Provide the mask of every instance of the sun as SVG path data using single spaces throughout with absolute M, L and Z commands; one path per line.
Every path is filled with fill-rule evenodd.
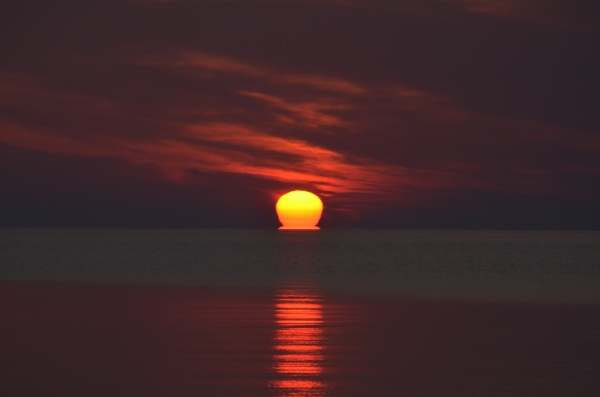
M 321 217 L 323 209 L 323 204 L 320 198 L 316 195 L 308 191 L 295 190 L 282 195 L 276 203 L 276 211 L 279 219 L 282 225 L 279 229 L 284 230 L 317 230 L 320 228 L 317 225 Z

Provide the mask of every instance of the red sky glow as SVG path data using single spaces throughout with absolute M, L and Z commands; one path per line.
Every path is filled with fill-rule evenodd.
M 313 191 L 323 198 L 326 208 L 321 225 L 325 227 L 375 227 L 598 228 L 597 202 L 600 198 L 600 120 L 597 113 L 600 30 L 588 11 L 598 7 L 591 1 L 522 2 L 431 0 L 422 2 L 354 1 L 113 1 L 80 3 L 28 1 L 9 10 L 2 28 L 0 72 L 0 176 L 8 192 L 1 201 L 5 226 L 170 226 L 275 227 L 274 203 L 280 194 L 297 189 Z

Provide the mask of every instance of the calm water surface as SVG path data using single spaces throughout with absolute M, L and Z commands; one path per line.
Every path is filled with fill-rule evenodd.
M 495 232 L 324 231 L 315 233 L 284 233 L 272 231 L 209 230 L 0 230 L 0 391 L 9 396 L 508 396 L 600 396 L 600 238 L 599 233 Z
M 308 232 L 285 232 L 271 230 L 57 229 L 0 229 L 0 279 L 10 280 L 73 281 L 172 285 L 277 287 L 288 281 L 294 283 L 306 279 L 323 291 L 396 297 L 526 302 L 579 303 L 600 303 L 600 232 L 393 231 L 369 230 L 343 230 Z

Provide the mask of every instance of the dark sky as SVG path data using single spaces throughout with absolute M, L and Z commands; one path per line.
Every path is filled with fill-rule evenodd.
M 274 204 L 278 196 L 292 189 L 307 189 L 320 195 L 326 205 L 321 227 L 600 229 L 600 2 L 594 0 L 160 0 L 4 1 L 0 26 L 0 226 L 203 227 L 278 227 Z

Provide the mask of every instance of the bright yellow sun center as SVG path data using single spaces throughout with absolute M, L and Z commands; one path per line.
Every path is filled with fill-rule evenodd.
M 305 191 L 296 190 L 282 195 L 277 202 L 276 207 L 276 211 L 279 219 L 282 225 L 281 229 L 307 229 L 311 230 L 320 229 L 317 225 L 321 217 L 323 209 L 323 204 L 319 197 L 312 193 Z

